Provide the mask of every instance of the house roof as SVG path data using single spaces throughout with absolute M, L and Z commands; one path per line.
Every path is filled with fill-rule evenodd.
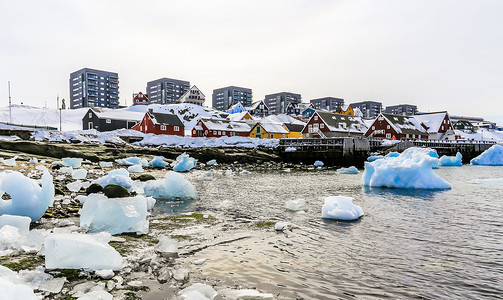
M 395 115 L 391 114 L 381 113 L 382 116 L 387 119 L 387 120 L 395 130 L 398 133 L 413 135 L 421 135 L 427 133 L 427 132 L 414 116 Z
M 205 96 L 200 90 L 197 86 L 194 85 L 184 93 L 184 94 L 176 101 L 181 103 L 186 102 L 204 102 L 205 100 Z M 192 90 L 196 90 L 199 91 L 201 97 L 199 98 L 201 99 L 191 99 L 187 98 L 186 100 L 186 96 L 190 95 L 190 94 Z
M 228 110 L 232 110 L 237 108 L 240 107 L 244 109 L 241 103 L 242 102 L 238 102 L 234 104 L 229 107 Z
M 183 127 L 184 125 L 176 114 L 169 114 L 152 112 L 148 112 L 154 124 L 159 124 L 173 126 L 178 126 Z
M 257 124 L 257 125 L 262 127 L 267 133 L 272 133 L 287 134 L 290 132 L 284 128 L 281 123 L 272 123 L 266 122 L 262 123 L 263 122 Z
M 414 118 L 420 123 L 424 124 L 427 128 L 427 132 L 430 133 L 437 133 L 439 130 L 447 114 L 447 112 L 437 112 L 435 113 L 429 113 L 414 115 Z
M 243 120 L 244 117 L 248 114 L 252 119 L 252 120 L 254 119 L 251 115 L 250 116 L 248 111 L 238 112 L 240 113 L 229 114 L 227 117 L 227 119 L 233 121 L 239 121 Z
M 121 109 L 112 109 L 96 108 L 92 107 L 94 108 L 89 108 L 101 119 L 126 120 L 133 121 L 137 121 L 137 122 L 141 121 L 144 115 L 144 113 L 142 112 L 138 112 Z
M 363 133 L 368 129 L 362 118 L 357 116 L 337 114 L 332 113 L 318 110 L 313 116 L 314 117 L 317 113 L 325 123 L 328 127 L 330 131 L 337 132 L 344 132 Z
M 305 126 L 305 125 L 300 124 L 288 123 L 284 123 L 285 127 L 287 127 L 288 131 L 293 132 L 301 132 Z
M 208 129 L 209 130 L 230 131 L 239 132 L 247 132 L 251 131 L 251 126 L 244 122 L 240 122 L 227 120 L 221 120 L 206 118 L 201 118 L 200 121 L 204 123 L 204 124 Z
M 268 108 L 264 101 L 262 100 L 259 101 L 253 102 L 249 108 L 249 110 L 253 110 L 257 109 L 260 104 L 262 103 L 267 110 Z

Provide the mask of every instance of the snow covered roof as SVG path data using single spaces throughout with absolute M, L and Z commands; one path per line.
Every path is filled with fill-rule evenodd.
M 363 114 L 361 110 L 359 110 L 361 109 L 357 107 L 353 109 L 353 110 L 355 116 L 363 117 Z
M 237 108 L 242 108 L 244 109 L 241 103 L 242 102 L 238 102 L 234 104 L 229 107 L 228 110 L 233 110 Z
M 156 112 L 148 112 L 154 124 L 159 124 L 173 126 L 179 126 L 183 127 L 184 125 L 177 115 L 173 114 L 160 113 Z
M 323 111 L 316 111 L 313 117 L 317 114 L 325 123 L 328 127 L 330 131 L 337 132 L 344 132 L 363 133 L 368 129 L 362 118 L 357 116 L 337 114 L 332 113 Z
M 213 119 L 201 118 L 201 120 L 208 129 L 209 130 L 231 131 L 238 132 L 247 132 L 251 131 L 251 126 L 244 122 L 240 122 L 227 120 L 221 120 Z
M 257 125 L 259 125 L 268 133 L 274 133 L 287 134 L 290 132 L 282 126 L 282 123 L 267 123 L 269 122 L 263 123 L 261 122 Z
M 287 128 L 289 132 L 300 132 L 304 129 L 305 125 L 300 124 L 288 123 L 284 123 L 284 124 Z
M 280 114 L 278 115 L 271 115 L 266 117 L 261 120 L 261 122 L 266 123 L 278 123 L 282 124 L 285 123 L 289 123 L 300 124 L 305 125 L 306 123 L 297 119 L 285 114 Z
M 263 104 L 266 109 L 268 109 L 267 106 L 263 100 L 261 100 L 259 101 L 253 102 L 249 108 L 247 109 L 249 110 L 253 110 L 257 109 L 260 104 Z
M 438 112 L 436 113 L 428 113 L 416 115 L 414 115 L 414 118 L 420 123 L 424 124 L 427 128 L 427 132 L 430 133 L 437 133 L 442 125 L 445 118 L 447 114 L 447 112 Z
M 391 114 L 381 113 L 382 116 L 388 120 L 388 121 L 395 130 L 395 131 L 399 133 L 413 135 L 413 134 L 420 135 L 427 133 L 427 132 L 413 116 L 395 115 Z
M 96 108 L 92 107 L 94 108 L 89 108 L 101 119 L 127 120 L 138 121 L 142 120 L 144 113 L 126 110 L 124 109 L 114 109 Z
M 228 117 L 227 115 L 227 119 L 233 121 L 239 121 L 243 120 L 243 118 L 247 115 L 253 119 L 255 119 L 249 115 L 249 112 L 247 111 L 243 111 L 243 112 L 231 114 L 230 113 Z

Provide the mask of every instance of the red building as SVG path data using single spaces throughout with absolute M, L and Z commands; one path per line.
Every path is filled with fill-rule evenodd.
M 158 134 L 173 135 L 184 136 L 184 126 L 178 116 L 174 114 L 156 113 L 150 109 L 144 116 L 142 120 L 131 129 L 135 130 L 140 131 L 144 133 L 151 133 Z
M 141 92 L 140 92 L 136 94 L 133 94 L 133 105 L 148 105 L 149 103 L 148 97 Z
M 251 126 L 244 122 L 225 120 L 220 120 L 205 118 L 201 118 L 196 124 L 192 130 L 192 137 L 216 137 L 216 138 L 224 136 L 241 136 L 245 137 L 249 136 L 251 130 Z
M 397 115 L 381 113 L 374 121 L 365 134 L 366 137 L 374 137 L 399 140 L 402 139 L 428 139 L 428 133 L 424 126 L 422 125 L 412 116 Z
M 367 128 L 362 118 L 358 116 L 336 114 L 326 111 L 316 110 L 311 117 L 302 131 L 302 136 L 305 138 L 317 138 L 340 137 L 346 137 L 350 136 L 355 137 L 362 137 Z

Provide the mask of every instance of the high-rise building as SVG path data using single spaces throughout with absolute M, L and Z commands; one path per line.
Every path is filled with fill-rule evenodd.
M 362 113 L 364 118 L 376 118 L 382 110 L 382 104 L 381 102 L 369 101 L 365 101 L 361 102 L 353 103 L 350 104 L 354 111 L 357 107 Z
M 146 93 L 151 104 L 170 104 L 174 103 L 183 95 L 190 89 L 190 83 L 191 82 L 168 78 L 159 78 L 161 79 L 154 80 L 147 83 Z
M 282 92 L 278 93 L 266 95 L 264 101 L 269 110 L 269 114 L 286 114 L 286 109 L 289 103 L 301 103 L 302 101 L 301 96 L 302 95 L 288 92 Z
M 117 73 L 98 70 L 88 68 L 84 68 L 70 74 L 70 108 L 72 109 L 86 107 L 99 107 L 118 108 L 119 104 L 119 93 L 118 88 L 119 82 Z
M 212 105 L 214 109 L 222 111 L 226 111 L 229 107 L 239 102 L 245 107 L 251 106 L 252 100 L 252 89 L 233 86 L 229 86 L 227 87 L 221 88 L 213 90 L 212 99 Z
M 332 97 L 324 97 L 322 98 L 314 99 L 310 100 L 310 102 L 316 110 L 317 109 L 322 109 L 333 112 L 334 111 L 340 106 L 344 106 L 344 99 Z
M 388 106 L 386 107 L 384 112 L 390 114 L 400 115 L 404 115 L 408 116 L 417 114 L 418 110 L 416 105 L 404 104 L 399 104 L 401 105 Z

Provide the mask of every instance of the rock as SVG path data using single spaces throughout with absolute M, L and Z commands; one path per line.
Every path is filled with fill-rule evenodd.
M 55 188 L 55 195 L 64 195 L 64 193 L 60 188 L 56 187 Z
M 92 193 L 98 193 L 103 191 L 103 187 L 101 185 L 94 183 L 93 182 L 86 190 L 86 194 L 88 195 Z
M 143 174 L 135 178 L 132 179 L 134 180 L 138 180 L 143 182 L 146 181 L 152 180 L 156 180 L 156 179 L 153 175 L 149 174 Z
M 95 275 L 101 278 L 106 280 L 111 279 L 115 275 L 113 271 L 109 269 L 110 270 L 101 270 L 95 271 Z
M 172 271 L 173 274 L 173 278 L 177 281 L 183 281 L 187 279 L 188 279 L 189 275 L 189 270 L 184 268 L 179 268 Z
M 103 190 L 104 194 L 109 198 L 120 198 L 129 197 L 130 195 L 126 188 L 116 184 L 110 184 L 106 186 L 105 186 Z

